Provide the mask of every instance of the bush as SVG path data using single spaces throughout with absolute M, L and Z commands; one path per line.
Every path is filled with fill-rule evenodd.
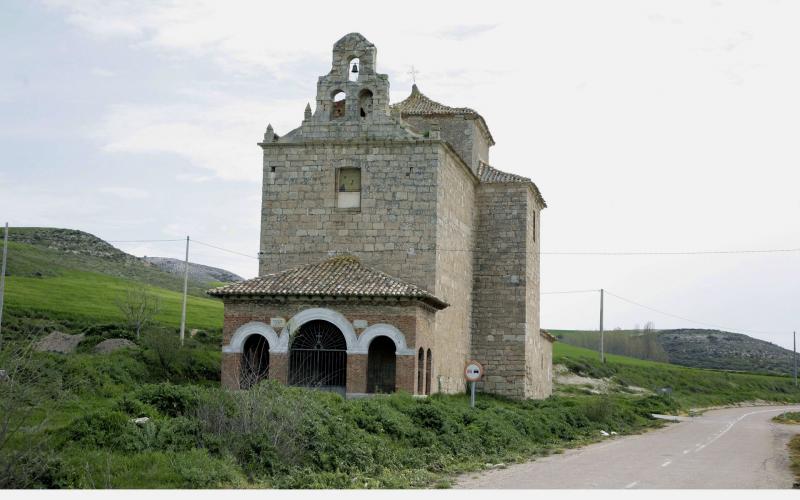
M 201 396 L 201 391 L 198 387 L 192 386 L 188 386 L 174 385 L 170 383 L 161 383 L 159 384 L 148 384 L 143 386 L 134 393 L 134 397 L 140 401 L 154 407 L 162 414 L 174 417 L 187 414 L 196 407 L 200 400 Z

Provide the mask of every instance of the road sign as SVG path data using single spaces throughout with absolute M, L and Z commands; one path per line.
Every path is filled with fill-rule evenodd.
M 465 377 L 468 382 L 477 382 L 482 378 L 483 374 L 483 368 L 481 364 L 476 361 L 469 361 L 465 369 Z

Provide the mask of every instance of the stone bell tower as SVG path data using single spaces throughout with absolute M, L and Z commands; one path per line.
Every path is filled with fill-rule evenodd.
M 360 34 L 351 33 L 338 40 L 333 47 L 333 56 L 331 72 L 318 78 L 316 102 L 316 110 L 312 117 L 312 121 L 323 122 L 332 121 L 355 122 L 362 120 L 369 121 L 381 121 L 389 116 L 389 84 L 388 75 L 375 73 L 377 51 L 375 46 Z

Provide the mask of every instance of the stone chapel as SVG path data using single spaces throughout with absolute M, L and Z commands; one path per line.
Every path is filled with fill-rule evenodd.
M 552 336 L 539 328 L 541 211 L 547 206 L 532 180 L 496 169 L 489 164 L 489 151 L 495 142 L 484 118 L 471 108 L 445 106 L 425 96 L 415 84 L 406 100 L 390 104 L 388 75 L 376 72 L 376 47 L 358 33 L 350 33 L 334 44 L 331 71 L 317 80 L 316 107 L 307 106 L 301 126 L 281 136 L 269 125 L 263 139 L 263 192 L 259 277 L 208 291 L 224 301 L 222 384 L 233 389 L 247 388 L 266 377 L 288 384 L 335 391 L 347 396 L 404 391 L 417 395 L 465 391 L 464 369 L 467 360 L 478 360 L 486 370 L 478 390 L 516 398 L 543 398 L 551 395 Z

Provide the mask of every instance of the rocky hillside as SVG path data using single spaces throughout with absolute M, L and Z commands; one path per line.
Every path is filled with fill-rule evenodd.
M 230 282 L 243 281 L 243 278 L 231 272 L 222 269 L 190 262 L 189 265 L 189 278 L 196 281 L 207 282 Z M 184 270 L 184 262 L 178 259 L 161 257 L 149 257 L 145 256 L 143 260 L 157 267 L 163 271 L 181 276 L 183 276 Z
M 657 333 L 659 343 L 666 352 L 670 363 L 694 367 L 781 374 L 785 375 L 792 373 L 792 352 L 777 345 L 741 334 L 715 330 L 697 329 L 679 329 L 677 330 L 662 330 Z
M 674 329 L 670 330 L 654 330 L 647 332 L 640 330 L 618 330 L 605 332 L 605 352 L 646 360 L 662 361 L 690 367 L 787 375 L 792 373 L 792 352 L 777 345 L 741 334 L 717 330 L 699 329 Z M 554 330 L 550 329 L 560 342 L 574 346 L 595 350 L 599 350 L 599 331 Z
M 94 235 L 81 231 L 69 229 L 30 227 L 12 227 L 9 231 L 9 243 L 16 246 L 9 251 L 8 275 L 36 277 L 50 277 L 59 275 L 68 270 L 98 273 L 119 278 L 131 280 L 170 290 L 183 291 L 182 269 L 177 276 L 174 270 L 165 269 L 159 264 L 126 253 Z M 189 293 L 195 295 L 204 297 L 206 290 L 222 281 L 234 281 L 242 279 L 232 273 L 216 268 L 190 263 L 190 268 L 197 272 L 190 272 Z

